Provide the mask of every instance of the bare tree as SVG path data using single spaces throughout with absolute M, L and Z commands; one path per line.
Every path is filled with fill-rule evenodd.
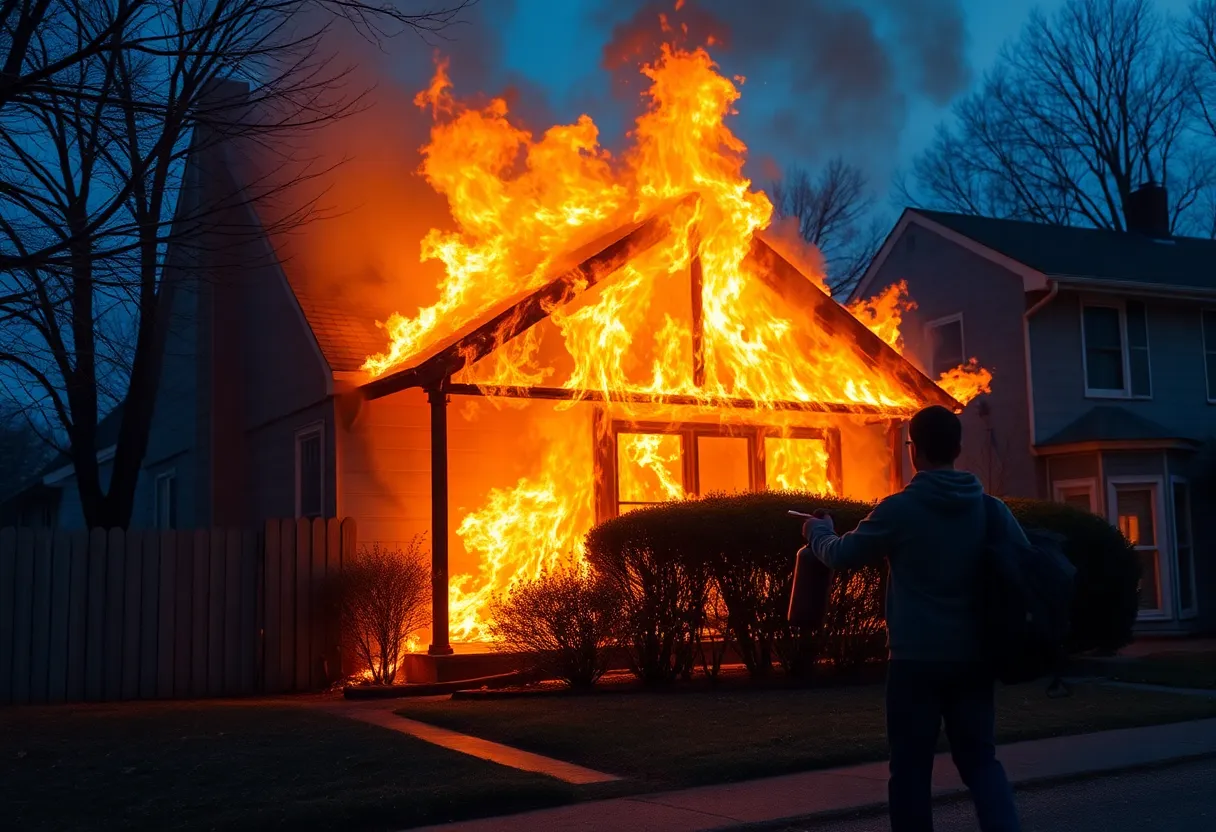
M 770 185 L 770 191 L 776 217 L 793 219 L 803 240 L 815 246 L 824 257 L 828 281 L 835 291 L 849 288 L 858 280 L 881 245 L 886 230 L 881 221 L 873 217 L 875 198 L 863 173 L 855 167 L 836 157 L 814 176 L 803 168 L 794 167 L 787 171 L 783 179 Z
M 1172 199 L 1172 221 L 1175 225 L 1212 183 L 1212 168 L 1206 155 L 1191 139 L 1194 62 L 1176 46 L 1170 22 L 1156 13 L 1150 0 L 1067 0 L 1053 17 L 1035 10 L 1018 40 L 1003 51 L 997 66 L 986 78 L 980 90 L 957 104 L 951 124 L 940 127 L 930 147 L 914 163 L 911 188 L 904 188 L 905 196 L 923 196 L 926 204 L 955 211 L 1044 222 L 1124 229 L 1129 196 L 1142 182 L 1153 181 L 1168 186 Z
M 0 501 L 16 493 L 36 479 L 49 458 L 49 449 L 28 419 L 28 414 L 0 401 Z
M 360 106 L 360 91 L 346 88 L 347 67 L 336 60 L 327 35 L 342 24 L 372 42 L 405 31 L 438 34 L 472 0 L 455 0 L 427 11 L 408 14 L 386 0 L 212 0 L 204 3 L 140 0 L 42 0 L 48 8 L 22 42 L 18 77 L 26 79 L 0 108 L 0 338 L 0 371 L 7 389 L 47 410 L 73 461 L 86 523 L 98 527 L 126 526 L 130 521 L 137 479 L 145 453 L 174 295 L 186 274 L 203 274 L 232 243 L 231 212 L 277 198 L 318 172 L 284 163 L 239 182 L 199 181 L 196 163 L 221 145 L 255 147 L 266 155 L 292 137 L 340 118 Z M 108 487 L 102 484 L 96 432 L 99 416 L 125 401 Z M 296 226 L 312 216 L 306 201 L 271 222 Z M 109 47 L 85 49 L 104 38 Z

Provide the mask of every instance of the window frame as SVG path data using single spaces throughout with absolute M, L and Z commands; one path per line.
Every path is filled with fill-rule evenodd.
M 1160 607 L 1155 609 L 1142 609 L 1138 611 L 1138 620 L 1149 621 L 1172 620 L 1175 605 L 1174 601 L 1175 583 L 1170 561 L 1165 558 L 1172 552 L 1172 541 L 1165 536 L 1168 526 L 1162 526 L 1161 521 L 1166 515 L 1164 479 L 1161 475 L 1118 475 L 1107 477 L 1107 493 L 1108 521 L 1118 529 L 1118 492 L 1120 487 L 1133 487 L 1148 488 L 1152 495 L 1151 505 L 1153 513 L 1154 541 L 1152 546 L 1132 545 L 1136 551 L 1153 550 L 1157 553 L 1158 591 L 1161 602 Z
M 650 434 L 673 435 L 681 437 L 681 470 L 686 496 L 701 497 L 698 440 L 702 436 L 746 439 L 748 443 L 750 492 L 766 490 L 766 467 L 764 439 L 770 437 L 823 440 L 827 445 L 829 478 L 839 493 L 842 488 L 840 429 L 833 427 L 804 427 L 784 428 L 768 425 L 735 425 L 698 422 L 660 422 L 639 420 L 611 419 L 606 440 L 598 443 L 596 489 L 597 522 L 620 515 L 619 434 Z M 626 505 L 651 505 L 629 501 Z
M 1097 479 L 1093 477 L 1088 478 L 1081 478 L 1058 480 L 1053 482 L 1053 502 L 1064 504 L 1064 490 L 1084 489 L 1089 499 L 1089 512 L 1096 514 L 1098 510 L 1097 502 L 1098 490 Z
M 1197 617 L 1199 605 L 1199 593 L 1195 577 L 1195 557 L 1196 551 L 1194 535 L 1193 510 L 1193 492 L 1190 481 L 1186 477 L 1171 475 L 1170 482 L 1168 505 L 1170 521 L 1171 547 L 1173 554 L 1174 567 L 1179 573 L 1175 597 L 1180 618 L 1188 619 Z M 1191 591 L 1191 605 L 1183 606 L 1181 595 L 1183 566 L 1180 556 L 1180 537 L 1178 532 L 1175 488 L 1182 485 L 1187 491 L 1187 511 L 1185 519 L 1189 544 L 1189 576 Z
M 1144 313 L 1145 344 L 1144 349 L 1148 374 L 1148 393 L 1137 394 L 1133 392 L 1131 361 L 1131 347 L 1128 335 L 1127 299 L 1088 299 L 1082 298 L 1080 305 L 1081 350 L 1084 391 L 1085 398 L 1094 399 L 1115 399 L 1147 401 L 1153 399 L 1153 376 L 1151 360 L 1152 349 L 1148 321 L 1148 305 L 1142 301 L 1134 301 L 1143 305 Z M 1086 334 L 1085 313 L 1088 308 L 1114 309 L 1118 312 L 1121 361 L 1123 384 L 1122 389 L 1091 388 L 1088 372 L 1088 347 Z
M 953 314 L 934 319 L 926 322 L 925 329 L 928 352 L 926 365 L 932 375 L 937 370 L 934 349 L 933 330 L 958 322 L 960 335 L 960 364 L 965 364 L 967 360 L 966 337 L 963 312 Z M 946 368 L 945 373 L 960 365 L 956 365 Z M 941 374 L 935 374 L 934 379 L 938 378 Z
M 159 530 L 175 530 L 177 526 L 177 499 L 178 495 L 177 486 L 177 475 L 176 468 L 171 468 L 157 474 L 154 479 L 153 502 L 153 527 Z M 169 506 L 171 515 L 166 522 L 162 522 L 162 495 L 161 491 L 162 483 L 172 483 L 173 499 Z
M 305 517 L 302 511 L 302 491 L 303 479 L 301 452 L 302 443 L 316 435 L 318 442 L 318 457 L 319 461 L 318 478 L 318 513 L 307 517 L 324 517 L 326 492 L 325 485 L 325 425 L 323 421 L 318 421 L 297 429 L 294 435 L 294 512 L 297 519 Z
M 1203 367 L 1206 384 L 1206 399 L 1209 404 L 1216 404 L 1216 378 L 1209 372 L 1208 355 L 1216 356 L 1216 343 L 1209 344 L 1207 336 L 1207 315 L 1216 318 L 1216 307 L 1212 308 L 1201 308 L 1200 313 L 1200 330 L 1202 346 Z

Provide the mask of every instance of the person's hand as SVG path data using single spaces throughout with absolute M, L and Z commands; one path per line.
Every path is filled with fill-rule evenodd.
M 811 540 L 816 530 L 824 531 L 830 534 L 834 534 L 834 522 L 832 516 L 823 510 L 818 510 L 814 512 L 815 516 L 806 520 L 803 526 L 803 537 L 809 541 Z

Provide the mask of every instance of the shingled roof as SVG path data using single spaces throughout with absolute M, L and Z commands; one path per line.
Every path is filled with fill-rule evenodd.
M 1092 408 L 1045 441 L 1038 443 L 1040 447 L 1064 446 L 1090 442 L 1124 442 L 1169 441 L 1189 442 L 1176 431 L 1121 407 L 1110 405 L 1100 405 Z
M 1216 291 L 1216 240 L 1185 237 L 1158 239 L 1139 233 L 1043 224 L 909 208 L 910 213 L 917 214 L 1048 276 L 1085 278 Z

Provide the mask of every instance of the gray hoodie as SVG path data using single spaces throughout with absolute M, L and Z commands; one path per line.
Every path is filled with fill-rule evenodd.
M 957 662 L 981 660 L 979 636 L 980 567 L 986 536 L 986 513 L 981 482 L 970 472 L 948 470 L 919 471 L 904 490 L 881 501 L 856 529 L 838 538 L 825 524 L 814 525 L 808 543 L 817 558 L 831 569 L 850 569 L 888 559 L 890 577 L 887 595 L 888 640 L 892 659 Z M 1007 521 L 1005 533 L 1025 539 L 1022 529 L 1003 504 L 997 501 Z

